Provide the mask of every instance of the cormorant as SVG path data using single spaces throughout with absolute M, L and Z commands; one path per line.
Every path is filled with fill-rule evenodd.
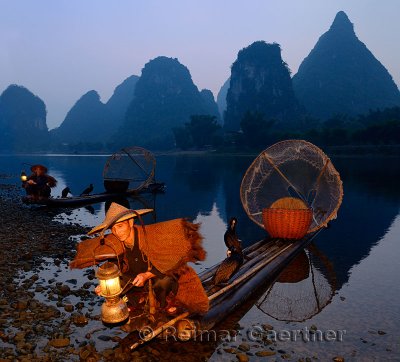
M 62 198 L 66 198 L 71 191 L 69 187 L 65 187 L 62 191 L 61 196 Z
M 216 271 L 214 275 L 212 280 L 214 285 L 217 285 L 221 283 L 227 282 L 230 278 L 240 267 L 243 263 L 243 255 L 241 243 L 237 236 L 236 231 L 237 219 L 233 216 L 229 221 L 227 230 L 224 235 L 224 240 L 226 245 L 228 249 L 227 253 L 228 257 L 222 262 Z
M 80 196 L 89 195 L 93 190 L 94 189 L 93 184 L 90 184 L 89 187 L 84 190 L 80 195 Z

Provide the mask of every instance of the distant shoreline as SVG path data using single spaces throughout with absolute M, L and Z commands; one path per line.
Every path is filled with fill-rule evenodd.
M 341 146 L 332 146 L 320 147 L 324 152 L 330 156 L 341 157 L 373 157 L 377 156 L 400 157 L 400 145 L 345 145 Z M 156 151 L 152 151 L 155 156 L 228 156 L 243 157 L 256 156 L 263 151 L 246 151 L 244 150 L 232 151 L 208 149 L 206 150 L 178 150 Z M 94 152 L 90 153 L 86 152 L 81 154 L 76 152 L 64 153 L 55 152 L 55 153 L 42 151 L 44 152 L 35 152 L 29 153 L 25 152 L 11 153 L 0 153 L 0 157 L 11 156 L 35 155 L 57 157 L 65 156 L 80 157 L 88 156 L 95 157 L 108 157 L 112 155 L 112 153 L 99 152 L 100 153 Z

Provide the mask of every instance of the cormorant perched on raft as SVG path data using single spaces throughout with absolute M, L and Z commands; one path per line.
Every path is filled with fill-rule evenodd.
M 91 183 L 88 188 L 87 188 L 79 195 L 82 196 L 89 195 L 93 190 L 94 188 L 92 183 Z
M 227 282 L 230 278 L 240 267 L 243 263 L 243 255 L 241 243 L 237 236 L 236 231 L 237 219 L 233 216 L 229 221 L 227 230 L 224 235 L 224 240 L 228 250 L 227 254 L 228 256 L 221 264 L 216 271 L 214 275 L 212 280 L 214 285 Z
M 62 198 L 66 198 L 71 191 L 69 187 L 67 187 L 63 189 L 61 195 Z

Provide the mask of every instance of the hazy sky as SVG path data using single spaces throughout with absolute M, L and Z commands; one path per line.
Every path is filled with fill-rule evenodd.
M 43 100 L 48 108 L 47 123 L 50 129 L 59 126 L 74 103 L 86 92 L 93 89 L 99 93 L 103 102 L 108 100 L 116 86 L 132 74 L 141 75 L 141 70 L 148 61 L 160 55 L 176 58 L 189 69 L 193 80 L 199 89 L 208 88 L 217 96 L 218 91 L 230 74 L 230 66 L 235 61 L 238 51 L 257 40 L 280 43 L 282 50 L 282 56 L 294 74 L 302 61 L 309 53 L 320 36 L 328 30 L 337 12 L 343 9 L 354 25 L 357 36 L 389 71 L 399 87 L 400 81 L 399 15 L 400 11 L 400 0 L 196 0 L 0 0 L 0 94 L 11 84 L 23 85 Z

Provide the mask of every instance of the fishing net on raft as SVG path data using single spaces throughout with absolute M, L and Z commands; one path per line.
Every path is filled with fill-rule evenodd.
M 279 321 L 294 322 L 302 322 L 308 320 L 322 311 L 331 301 L 336 289 L 336 276 L 334 272 L 332 264 L 323 256 L 318 253 L 307 251 L 302 251 L 284 270 L 256 305 L 263 313 Z
M 156 161 L 154 155 L 149 151 L 140 147 L 129 147 L 127 148 L 123 148 L 109 157 L 107 160 L 103 170 L 103 175 L 104 185 L 107 191 L 112 192 L 136 191 L 146 187 L 152 182 L 154 181 Z
M 301 200 L 307 209 L 311 210 L 311 223 L 306 226 L 306 233 L 314 232 L 328 224 L 336 215 L 342 201 L 343 193 L 342 183 L 339 174 L 330 160 L 320 148 L 303 140 L 286 140 L 275 144 L 265 150 L 255 159 L 246 172 L 242 180 L 240 191 L 241 202 L 250 219 L 258 225 L 265 228 L 265 220 L 263 220 L 263 210 L 270 208 L 280 200 Z

